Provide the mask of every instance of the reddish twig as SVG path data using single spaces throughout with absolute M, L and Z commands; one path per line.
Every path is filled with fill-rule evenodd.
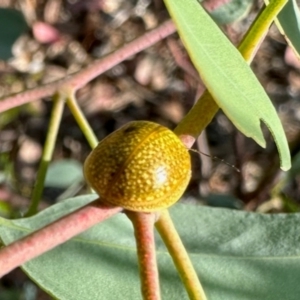
M 137 252 L 140 272 L 141 292 L 144 300 L 157 300 L 161 299 L 160 295 L 159 278 L 157 265 L 155 248 L 154 229 L 154 224 L 156 217 L 156 213 L 151 213 L 131 212 L 127 211 L 126 213 L 132 222 L 134 227 L 135 236 L 137 248 Z
M 136 54 L 170 35 L 176 31 L 175 27 L 172 21 L 168 20 L 153 30 L 134 40 L 121 48 L 101 59 L 94 61 L 91 65 L 75 74 L 65 79 L 60 80 L 29 90 L 24 91 L 14 95 L 3 98 L 0 102 L 0 113 L 7 110 L 30 102 L 42 98 L 51 96 L 61 87 L 67 86 L 75 91 L 87 84 L 88 82 L 131 56 Z
M 119 207 L 109 207 L 99 203 L 99 199 L 59 219 L 39 230 L 5 247 L 0 250 L 0 278 L 15 268 L 32 259 L 44 253 L 61 244 L 96 224 L 123 210 Z
M 172 38 L 168 38 L 167 40 L 167 44 L 170 51 L 173 56 L 174 59 L 178 66 L 193 78 L 199 83 L 200 79 L 198 72 L 190 61 L 186 53 L 182 50 L 180 48 L 177 41 L 176 40 Z

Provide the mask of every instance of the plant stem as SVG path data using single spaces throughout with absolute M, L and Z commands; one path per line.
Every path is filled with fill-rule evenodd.
M 31 90 L 26 90 L 17 94 L 0 99 L 0 113 L 7 110 L 41 98 L 51 96 L 63 86 L 68 86 L 75 91 L 82 87 L 93 79 L 131 56 L 136 54 L 149 47 L 168 36 L 174 33 L 176 30 L 172 20 L 168 20 L 159 26 L 128 43 L 121 48 L 99 60 L 94 61 L 91 65 L 66 79 L 61 80 L 37 87 Z
M 257 16 L 255 20 L 252 24 L 244 38 L 242 40 L 238 48 L 245 60 L 249 63 L 252 61 L 263 39 L 267 33 L 269 28 L 276 17 L 288 1 L 289 0 L 275 0 L 271 1 L 264 1 L 270 3 L 264 8 L 263 8 Z
M 67 100 L 67 104 L 78 124 L 81 130 L 85 136 L 91 147 L 91 148 L 95 148 L 98 144 L 98 140 L 95 134 L 84 115 L 77 103 L 75 96 L 75 92 L 71 91 L 68 96 Z
M 39 203 L 43 192 L 44 184 L 49 163 L 52 157 L 54 149 L 58 131 L 62 116 L 65 102 L 65 98 L 62 93 L 59 93 L 54 96 L 53 106 L 49 126 L 47 135 L 39 167 L 36 178 L 36 182 L 32 194 L 30 206 L 26 214 L 26 217 L 33 215 L 37 212 Z
M 142 295 L 144 300 L 161 300 L 160 294 L 159 279 L 156 256 L 154 234 L 154 224 L 156 217 L 156 213 L 150 213 L 134 212 L 126 211 L 127 215 L 133 224 L 136 242 L 138 259 L 140 274 L 141 289 Z
M 61 244 L 98 223 L 114 215 L 123 209 L 119 207 L 109 207 L 100 203 L 99 204 L 99 199 L 59 219 L 39 230 L 5 247 L 0 250 L 0 278 L 15 268 L 32 259 L 44 253 Z
M 191 300 L 205 300 L 207 299 L 203 289 L 196 273 L 184 246 L 178 234 L 170 216 L 168 210 L 163 210 L 160 215 L 159 219 L 155 224 L 155 226 L 162 238 L 166 246 L 181 277 L 181 279 L 186 289 Z
M 219 109 L 219 107 L 214 100 L 208 90 L 205 90 L 203 94 L 200 98 L 185 116 L 183 119 L 174 130 L 174 133 L 178 135 L 187 147 L 189 148 L 194 144 L 195 140 L 211 121 Z
M 205 91 L 198 101 L 178 125 L 174 131 L 182 140 L 187 147 L 191 147 L 196 139 L 212 120 L 219 108 L 218 106 L 208 91 Z M 249 65 L 250 64 L 256 52 L 258 46 L 265 36 L 271 23 L 273 22 L 279 12 L 283 7 L 287 0 L 275 0 L 263 9 L 245 35 L 238 48 L 241 54 Z

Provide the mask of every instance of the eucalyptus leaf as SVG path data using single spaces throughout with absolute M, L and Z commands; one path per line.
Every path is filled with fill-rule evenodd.
M 251 7 L 253 4 L 253 0 L 229 0 L 231 1 L 226 1 L 223 4 L 224 1 L 220 1 L 221 5 L 209 13 L 214 20 L 216 22 L 220 25 L 222 25 L 232 23 L 239 20 L 245 16 L 249 11 Z
M 83 180 L 83 168 L 82 164 L 78 161 L 73 159 L 64 159 L 57 161 L 53 162 L 49 165 L 45 181 L 45 186 L 50 187 L 55 187 L 66 188 L 75 183 L 77 183 Z
M 267 95 L 252 71 L 236 48 L 230 42 L 218 27 L 208 14 L 196 0 L 183 1 L 179 0 L 165 0 L 169 12 L 177 27 L 180 36 L 195 66 L 200 74 L 203 81 L 216 102 L 239 130 L 247 136 L 253 138 L 260 146 L 265 147 L 265 140 L 260 126 L 262 121 L 265 123 L 271 132 L 278 148 L 281 160 L 281 168 L 285 170 L 289 169 L 291 164 L 290 159 L 290 155 L 286 138 L 281 123 L 273 106 Z
M 203 199 L 208 206 L 217 207 L 229 208 L 234 209 L 242 209 L 243 207 L 243 203 L 232 195 L 228 194 L 223 194 L 211 193 L 213 194 L 209 194 Z
M 279 13 L 277 22 L 276 22 L 279 29 L 286 39 L 289 44 L 295 52 L 299 59 L 300 55 L 300 15 L 299 8 L 297 4 L 296 0 L 288 0 L 287 4 L 284 7 L 280 13 Z M 266 4 L 270 1 L 265 0 Z
M 17 39 L 19 37 L 29 29 L 24 18 L 21 12 L 14 9 L 0 8 L 0 29 L 1 27 L 0 34 L 0 59 L 4 59 L 6 60 L 12 56 L 12 49 L 13 45 Z
M 266 215 L 233 210 L 182 204 L 177 204 L 171 208 L 170 213 L 187 249 L 207 295 L 208 299 L 225 300 L 299 300 L 300 288 L 298 277 L 300 273 L 300 214 L 286 214 Z M 54 297 L 62 300 L 127 299 L 141 299 L 135 248 L 132 226 L 124 214 L 120 214 L 94 227 L 64 244 L 25 264 L 22 269 L 39 285 Z M 95 194 L 68 199 L 53 206 L 30 218 L 15 220 L 0 219 L 0 237 L 7 244 L 94 200 Z M 188 298 L 163 242 L 157 236 L 157 256 L 160 274 L 162 295 L 163 299 L 183 300 Z
M 300 174 L 300 152 L 298 152 L 298 153 L 294 155 L 292 166 L 292 167 L 287 174 L 287 179 L 291 180 L 293 179 Z

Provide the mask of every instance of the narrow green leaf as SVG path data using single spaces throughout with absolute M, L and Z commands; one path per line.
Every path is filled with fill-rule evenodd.
M 296 0 L 289 0 L 278 16 L 278 22 L 276 22 L 278 27 L 281 32 L 285 37 L 290 46 L 292 47 L 298 57 L 300 57 L 300 14 L 298 6 L 296 2 Z M 266 0 L 264 1 L 268 3 L 268 1 Z
M 287 214 L 265 215 L 234 210 L 179 204 L 171 207 L 171 215 L 189 253 L 209 299 L 226 300 L 283 300 L 298 300 L 300 292 L 299 278 L 300 270 L 300 214 Z M 131 224 L 123 214 L 119 214 L 49 252 L 25 264 L 22 269 L 44 289 L 60 300 L 129 299 L 141 299 L 134 239 Z M 0 238 L 7 244 L 18 238 L 95 199 L 95 195 L 88 195 L 67 200 L 55 205 L 31 218 L 16 220 L 7 220 L 0 217 Z M 157 236 L 157 255 L 161 279 L 162 299 L 188 299 L 168 253 L 160 238 Z
M 284 171 L 290 168 L 290 155 L 286 138 L 281 123 L 273 106 L 265 92 L 250 68 L 236 48 L 230 42 L 196 0 L 183 1 L 179 0 L 165 0 L 168 9 L 178 29 L 179 34 L 186 47 L 193 62 L 206 86 L 217 103 L 237 128 L 247 136 L 253 138 L 260 146 L 265 147 L 265 142 L 260 125 L 261 120 L 265 123 L 271 132 L 277 145 L 281 160 L 281 167 Z

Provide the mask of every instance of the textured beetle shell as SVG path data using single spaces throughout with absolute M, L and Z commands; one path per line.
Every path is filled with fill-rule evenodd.
M 129 210 L 147 212 L 159 210 L 168 207 L 177 201 L 183 193 L 190 179 L 191 173 L 191 167 L 190 156 L 188 151 L 180 140 L 171 130 L 158 124 L 146 121 L 135 121 L 127 124 L 104 139 L 98 145 L 87 158 L 84 165 L 84 173 L 87 181 L 91 186 L 100 196 L 102 202 L 112 205 L 119 206 Z

